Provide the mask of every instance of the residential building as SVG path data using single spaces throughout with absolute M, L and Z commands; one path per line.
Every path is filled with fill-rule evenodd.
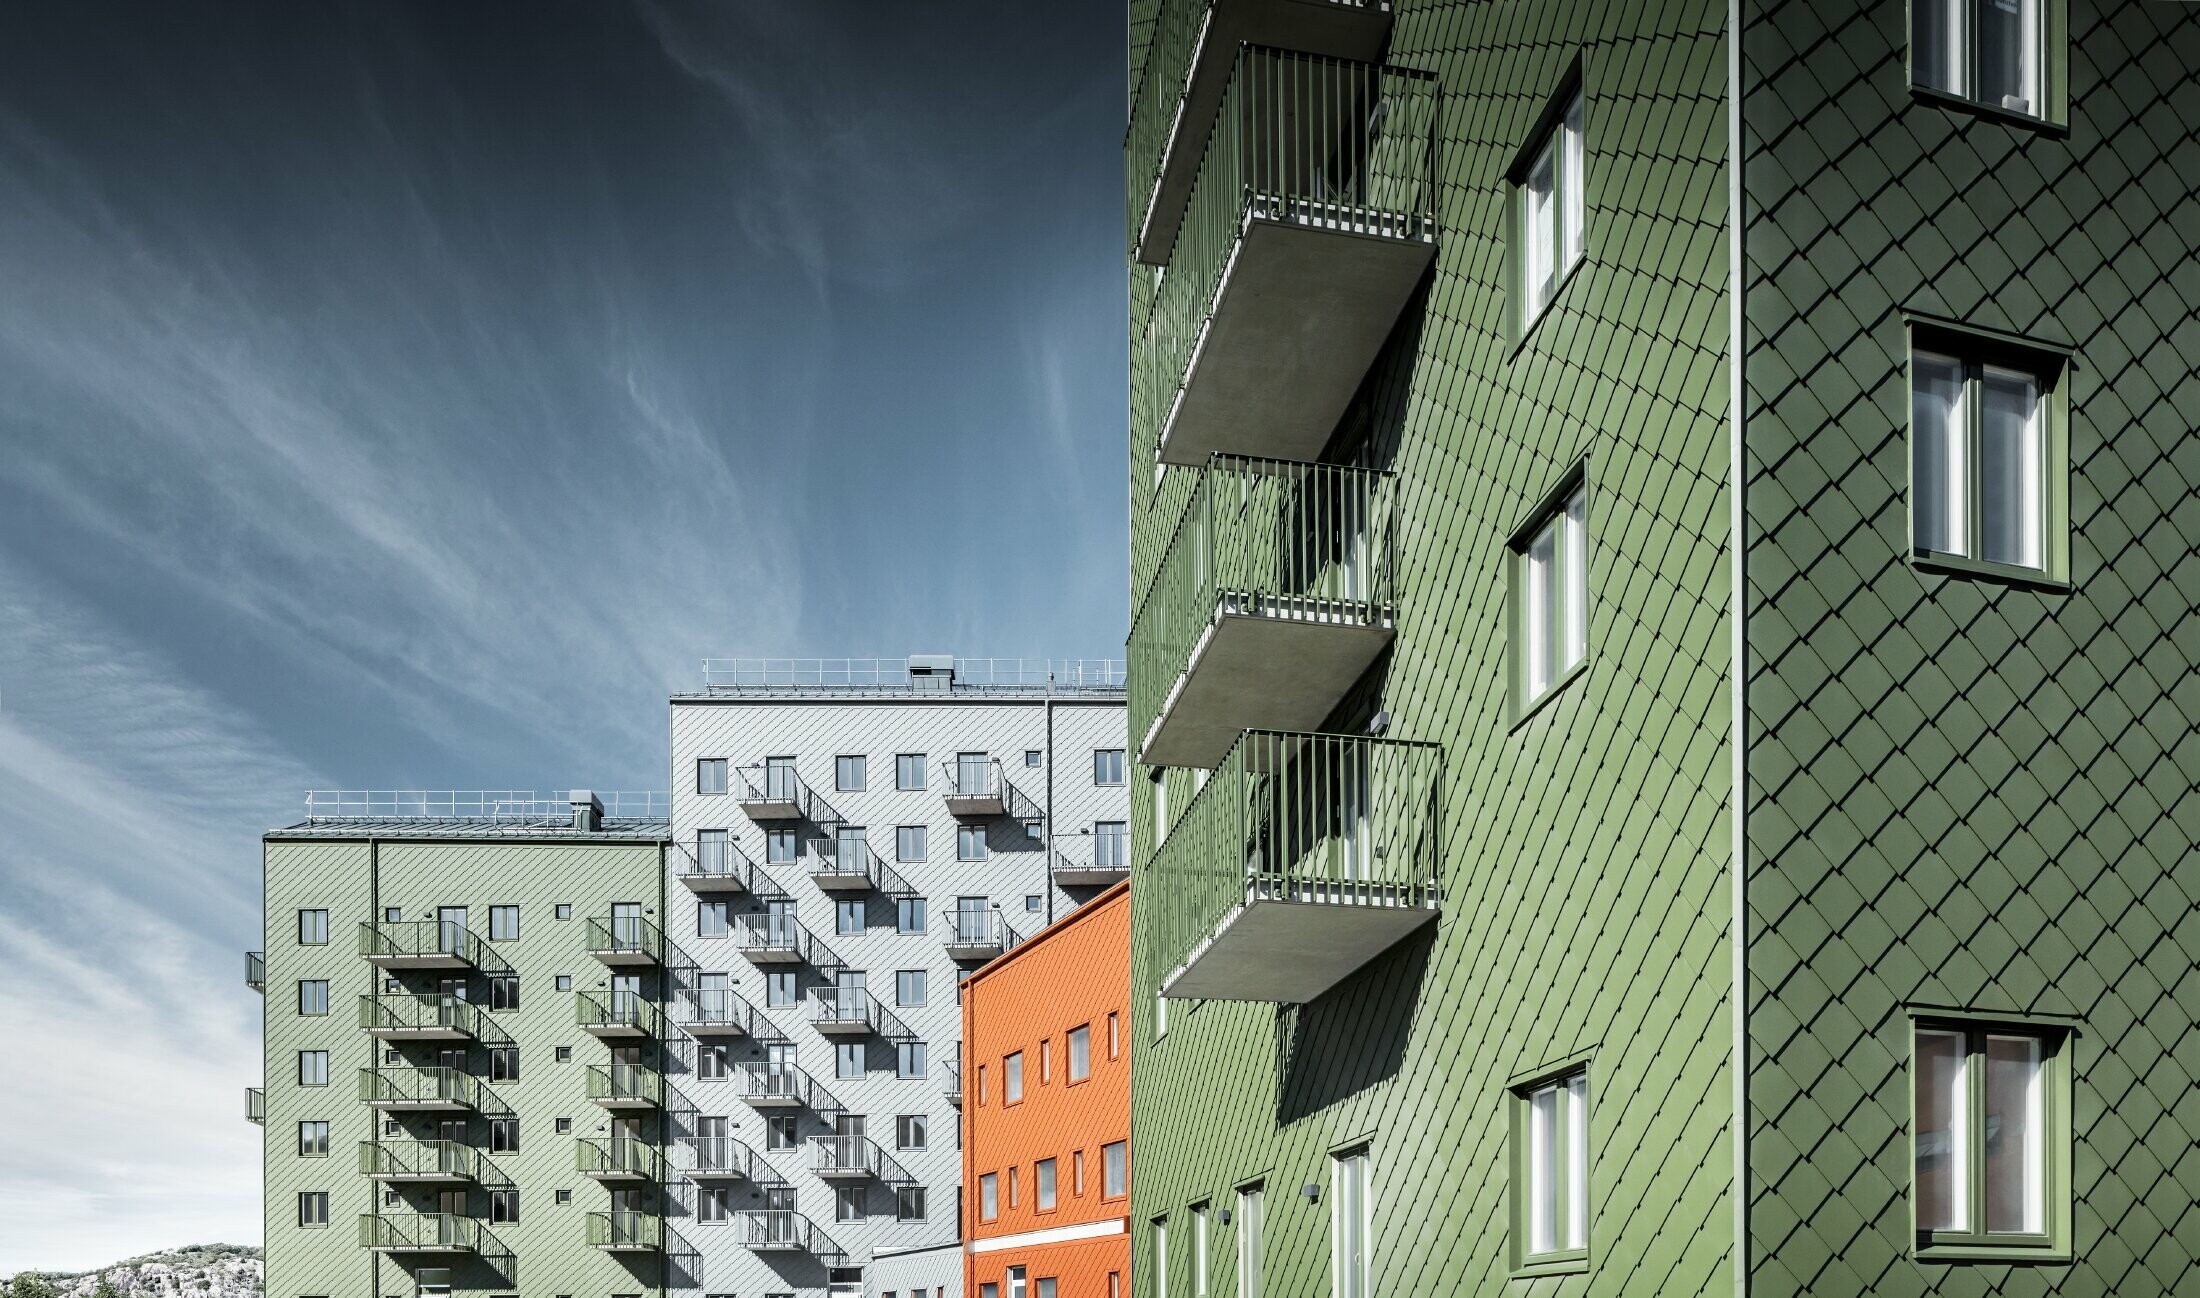
M 968 1241 L 963 1292 L 976 1298 L 1095 1298 L 1124 1293 L 1129 1277 L 1130 1077 L 1129 995 L 1130 885 L 1126 879 L 970 976 L 963 985 L 966 1096 L 963 1182 Z
M 679 1097 L 670 1132 L 671 1225 L 691 1247 L 708 1291 L 731 1293 L 883 1293 L 873 1260 L 891 1253 L 890 1276 L 916 1251 L 959 1239 L 960 980 L 1127 873 L 1128 784 L 1121 661 L 1030 662 L 919 656 L 903 660 L 717 660 L 706 664 L 704 689 L 671 699 L 673 857 L 665 922 L 674 966 L 664 1010 L 677 1035 L 667 1087 Z M 737 1176 L 713 1160 L 716 1149 L 738 1149 Z
M 447 1294 L 660 1293 L 668 1282 L 656 1149 L 663 1115 L 663 1042 L 653 1032 L 669 832 L 665 796 L 574 793 L 309 794 L 307 819 L 264 835 L 265 950 L 248 955 L 248 981 L 264 992 L 265 1085 L 247 1103 L 264 1126 L 265 1291 L 288 1298 Z
M 1127 176 L 1131 369 L 1134 1128 L 1133 1275 L 1139 1297 L 1498 1293 L 1516 1280 L 1565 1294 L 2187 1293 L 2199 1282 L 2180 1232 L 2195 1200 L 2192 940 L 2200 565 L 2193 353 L 2200 7 L 2091 0 L 1587 3 L 1131 0 Z

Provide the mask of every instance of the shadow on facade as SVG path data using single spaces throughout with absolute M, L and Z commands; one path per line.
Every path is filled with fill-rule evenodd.
M 1313 1002 L 1279 1010 L 1277 1041 L 1277 1124 L 1292 1123 L 1394 1076 L 1402 1068 L 1413 1013 L 1438 926 L 1430 924 Z

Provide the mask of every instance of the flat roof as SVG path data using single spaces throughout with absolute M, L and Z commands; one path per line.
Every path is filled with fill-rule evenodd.
M 316 818 L 269 830 L 262 837 L 271 840 L 315 840 L 375 838 L 425 838 L 516 841 L 567 840 L 646 842 L 670 838 L 671 828 L 669 819 L 605 817 L 594 831 L 574 827 L 569 816 L 555 820 L 515 820 L 480 817 L 389 817 Z

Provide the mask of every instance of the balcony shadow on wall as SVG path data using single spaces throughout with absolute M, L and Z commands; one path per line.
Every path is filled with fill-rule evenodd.
M 1279 1011 L 1277 1039 L 1277 1120 L 1279 1125 L 1296 1121 L 1392 1077 L 1402 1067 L 1411 1021 L 1438 928 L 1430 923 L 1314 1001 Z

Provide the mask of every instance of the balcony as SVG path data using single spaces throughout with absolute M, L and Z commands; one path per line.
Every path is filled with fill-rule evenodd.
M 616 990 L 609 993 L 581 992 L 575 997 L 577 1025 L 593 1036 L 608 1040 L 644 1040 L 661 1034 L 663 1030 L 663 1015 L 659 1006 L 635 992 Z
M 389 1112 L 467 1112 L 485 1107 L 480 1079 L 450 1066 L 393 1066 L 361 1068 L 358 1074 L 360 1099 L 374 1109 Z
M 838 824 L 840 815 L 801 779 L 791 767 L 764 766 L 742 768 L 738 773 L 744 788 L 740 806 L 751 820 L 763 825 L 779 825 L 804 820 L 823 826 Z
M 391 1041 L 478 1041 L 504 1043 L 511 1039 L 482 1009 L 456 996 L 442 993 L 367 993 L 358 998 L 360 1027 L 376 1039 Z
M 866 840 L 858 840 L 853 831 L 843 830 L 845 837 L 836 839 L 832 855 L 811 855 L 809 866 L 810 878 L 822 891 L 844 895 L 859 895 L 875 890 L 892 897 L 915 895 L 913 887 L 884 861 Z
M 602 1183 L 617 1185 L 635 1185 L 663 1181 L 665 1168 L 663 1156 L 654 1146 L 633 1137 L 614 1137 L 609 1139 L 583 1138 L 576 1141 L 576 1168 L 583 1175 Z
M 915 1036 L 908 1026 L 865 989 L 852 987 L 825 987 L 813 992 L 811 1023 L 823 1037 L 850 1038 L 878 1035 L 891 1040 L 912 1040 Z
M 1009 787 L 1004 779 L 1000 761 L 981 755 L 969 755 L 941 762 L 945 805 L 952 816 L 963 819 L 995 817 L 1005 814 L 1008 808 Z
M 633 1112 L 661 1109 L 664 1103 L 665 1083 L 663 1074 L 652 1066 L 637 1064 L 612 1064 L 608 1065 L 589 1065 L 584 1071 L 585 1091 L 588 1099 L 608 1111 Z
M 379 1212 L 360 1216 L 360 1246 L 379 1252 L 431 1254 L 463 1253 L 470 1254 L 494 1254 L 503 1252 L 477 1218 L 451 1213 Z
M 1154 429 L 1161 462 L 1202 466 L 1216 452 L 1304 460 L 1318 458 L 1434 257 L 1434 78 L 1426 73 L 1256 47 L 1237 50 L 1235 69 L 1185 211 L 1184 222 L 1143 326 L 1151 368 L 1137 390 L 1152 394 L 1139 422 Z
M 1182 813 L 1154 858 L 1149 953 L 1166 997 L 1286 1003 L 1308 1002 L 1439 917 L 1437 789 L 1442 750 L 1436 745 L 1352 736 L 1248 731 Z
M 913 1184 L 915 1179 L 910 1173 L 873 1141 L 862 1135 L 820 1135 L 812 1138 L 812 1170 L 824 1181 L 845 1181 L 875 1179 L 893 1185 Z
M 785 890 L 731 841 L 721 840 L 699 840 L 692 852 L 684 846 L 678 847 L 684 867 L 678 878 L 692 893 L 715 896 L 741 894 L 776 897 L 785 895 Z
M 456 1140 L 384 1140 L 361 1141 L 358 1147 L 359 1172 L 368 1179 L 392 1184 L 463 1185 L 479 1179 L 480 1157 L 476 1149 Z
M 942 1093 L 949 1103 L 959 1108 L 963 1105 L 963 1088 L 962 1071 L 959 1064 L 961 1043 L 957 1042 L 955 1047 L 956 1061 L 943 1061 L 939 1067 Z
M 1166 265 L 1240 45 L 1269 46 L 1368 62 L 1381 57 L 1392 25 L 1389 0 L 1162 0 L 1134 94 L 1125 146 L 1129 245 L 1136 260 L 1153 265 Z
M 1057 886 L 1086 888 L 1110 886 L 1128 877 L 1128 833 L 1097 835 L 1091 838 L 1091 862 L 1083 861 L 1059 850 L 1052 852 L 1052 877 Z
M 1398 490 L 1395 475 L 1374 470 L 1216 455 L 1202 472 L 1133 621 L 1131 714 L 1152 719 L 1141 741 L 1140 760 L 1149 765 L 1211 769 L 1247 730 L 1307 731 L 1320 727 L 1393 640 L 1395 625 L 1393 549 Z
M 950 958 L 959 961 L 981 961 L 996 958 L 1021 941 L 1021 936 L 1009 926 L 997 910 L 974 911 L 948 907 L 941 912 L 946 928 L 946 951 Z
M 760 966 L 780 966 L 805 963 L 821 969 L 831 969 L 840 967 L 839 958 L 792 916 L 775 916 L 767 913 L 735 916 L 734 934 L 737 948 L 753 963 Z
M 748 1146 L 732 1137 L 685 1137 L 674 1143 L 673 1168 L 690 1181 L 704 1183 L 744 1180 L 759 1184 L 780 1184 L 782 1179 L 771 1165 Z
M 585 922 L 585 951 L 604 965 L 612 967 L 649 967 L 663 962 L 666 946 L 663 931 L 644 917 L 631 915 L 620 915 L 607 918 L 590 918 Z
M 736 1073 L 738 1092 L 741 1098 L 758 1110 L 786 1110 L 806 1108 L 819 1113 L 839 1113 L 844 1106 L 805 1072 L 794 1064 L 749 1061 L 739 1065 Z
M 742 1210 L 739 1214 L 744 1246 L 758 1253 L 801 1252 L 830 1257 L 842 1256 L 842 1249 L 799 1212 L 785 1209 Z
M 247 1121 L 264 1127 L 266 1119 L 266 1100 L 264 1088 L 247 1087 Z
M 377 968 L 388 970 L 466 970 L 480 968 L 504 971 L 508 966 L 478 937 L 457 921 L 364 921 L 359 927 L 360 955 Z
M 247 951 L 246 956 L 246 968 L 245 983 L 250 989 L 264 994 L 266 981 L 264 955 L 258 951 Z
M 675 1024 L 693 1038 L 749 1037 L 755 1039 L 782 1039 L 783 1035 L 767 1016 L 732 991 L 720 988 L 684 989 L 675 998 Z
M 664 1219 L 658 1214 L 631 1210 L 591 1212 L 586 1215 L 585 1240 L 588 1246 L 609 1252 L 654 1253 L 662 1251 L 665 1239 Z

